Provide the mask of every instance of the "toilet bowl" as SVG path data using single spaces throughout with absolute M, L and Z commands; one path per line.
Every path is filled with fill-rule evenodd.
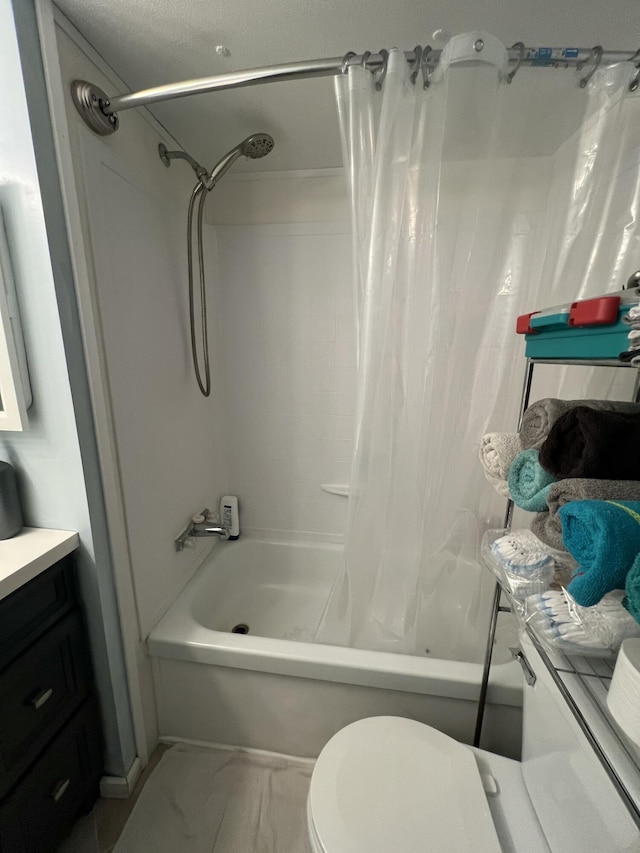
M 429 849 L 443 853 L 467 850 L 476 853 L 500 853 L 501 849 L 474 754 L 470 749 L 428 726 L 409 719 L 392 717 L 374 717 L 352 723 L 337 733 L 324 747 L 314 769 L 307 802 L 309 838 L 313 853 L 421 853 Z
M 592 714 L 587 693 L 581 708 L 589 714 L 591 741 L 586 736 L 583 721 L 560 693 L 556 679 L 528 637 L 520 635 L 521 652 L 532 676 L 524 687 L 522 757 L 521 762 L 460 743 L 422 723 L 403 718 L 375 717 L 356 721 L 335 734 L 321 752 L 313 772 L 307 802 L 308 831 L 312 853 L 522 853 L 640 853 L 640 822 L 635 808 L 630 808 L 629 791 L 640 791 L 640 780 L 635 763 L 631 767 L 605 716 Z M 616 773 L 600 759 L 592 743 L 606 743 Z M 624 788 L 614 780 L 625 778 Z

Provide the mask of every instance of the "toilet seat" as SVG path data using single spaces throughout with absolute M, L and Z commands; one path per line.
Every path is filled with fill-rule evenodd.
M 412 720 L 394 717 L 375 717 L 358 721 L 339 731 L 322 750 L 313 772 L 308 799 L 309 836 L 314 853 L 423 853 L 430 850 L 440 853 L 460 853 L 471 850 L 475 853 L 500 853 L 500 847 L 476 762 L 471 750 L 432 728 Z

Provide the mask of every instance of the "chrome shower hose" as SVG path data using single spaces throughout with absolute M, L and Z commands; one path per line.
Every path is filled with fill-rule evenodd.
M 202 182 L 198 182 L 194 188 L 191 195 L 188 209 L 187 238 L 188 282 L 190 321 L 190 333 L 193 362 L 197 381 L 201 393 L 207 398 L 211 392 L 211 384 L 208 339 L 205 271 L 204 267 L 203 236 L 202 231 L 204 206 L 208 192 Z M 204 381 L 201 372 L 196 343 L 194 286 L 193 273 L 193 213 L 195 204 L 199 197 L 197 217 L 197 253 L 199 272 L 202 347 L 202 354 L 204 365 Z

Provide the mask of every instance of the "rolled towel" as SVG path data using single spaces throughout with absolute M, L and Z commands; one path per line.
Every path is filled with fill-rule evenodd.
M 640 480 L 614 480 L 574 478 L 560 480 L 552 485 L 547 494 L 547 502 L 548 512 L 540 512 L 534 518 L 531 525 L 532 532 L 546 545 L 559 550 L 564 549 L 561 520 L 557 513 L 560 508 L 571 501 L 584 500 L 640 501 Z
M 631 307 L 628 313 L 622 317 L 622 322 L 630 326 L 633 326 L 640 323 L 640 304 Z
M 553 549 L 567 551 L 562 536 L 562 526 L 559 518 L 555 515 L 547 511 L 535 514 L 531 523 L 531 530 L 533 534 L 545 544 Z
M 640 552 L 640 501 L 619 502 L 592 500 L 583 500 L 569 502 L 558 510 L 561 521 L 565 546 L 579 564 L 567 589 L 579 605 L 587 607 L 597 604 L 607 592 L 617 589 L 624 589 L 626 577 L 636 557 Z
M 483 435 L 480 441 L 479 456 L 486 477 L 499 494 L 505 497 L 510 497 L 507 482 L 507 477 L 511 464 L 521 450 L 520 437 L 514 433 L 506 433 L 494 432 Z
M 640 553 L 634 561 L 627 575 L 625 585 L 626 597 L 624 601 L 624 605 L 636 621 L 640 623 Z
M 553 398 L 544 398 L 532 404 L 524 413 L 520 435 L 522 449 L 540 448 L 554 424 L 562 414 L 578 406 L 586 406 L 593 409 L 601 410 L 640 413 L 640 404 L 621 401 L 597 400 L 582 400 L 566 401 Z
M 515 504 L 521 508 L 531 512 L 540 512 L 547 509 L 546 497 L 552 484 L 557 480 L 541 467 L 538 457 L 540 453 L 535 449 L 529 449 L 521 452 L 516 457 L 509 470 L 508 479 L 509 492 Z
M 605 411 L 600 411 L 584 406 L 579 406 L 568 411 L 557 420 L 540 450 L 539 461 L 543 468 L 558 479 L 569 478 L 583 478 L 629 480 L 640 480 L 640 455 L 638 451 L 638 437 L 640 433 L 640 413 Z

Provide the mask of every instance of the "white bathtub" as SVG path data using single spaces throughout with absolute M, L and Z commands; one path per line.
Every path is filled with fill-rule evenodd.
M 264 541 L 245 537 L 235 542 L 220 542 L 151 634 L 147 645 L 152 656 L 160 732 L 162 737 L 246 746 L 302 756 L 315 756 L 338 729 L 359 718 L 381 714 L 395 714 L 421 720 L 467 743 L 472 740 L 484 647 L 481 637 L 476 644 L 475 662 L 445 660 L 427 656 L 393 654 L 311 643 L 343 552 L 340 546 L 314 543 Z M 518 755 L 520 739 L 521 676 L 507 650 L 498 648 L 495 655 L 482 745 L 511 756 Z M 249 634 L 230 633 L 238 624 L 248 624 Z

